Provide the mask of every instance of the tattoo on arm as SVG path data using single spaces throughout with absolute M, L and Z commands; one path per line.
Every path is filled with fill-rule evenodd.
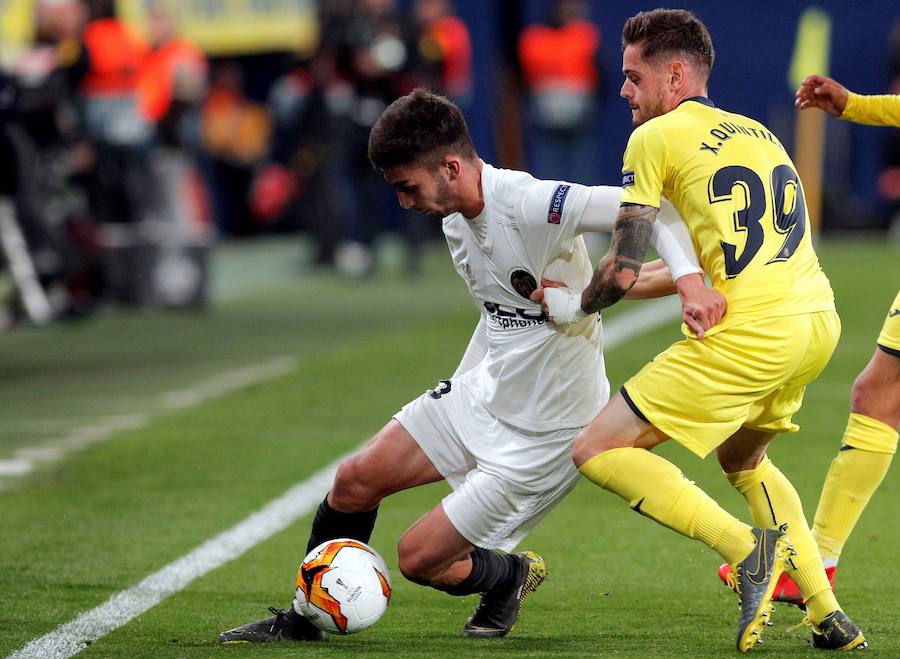
M 658 210 L 656 207 L 631 204 L 622 204 L 618 215 L 609 250 L 598 265 L 590 283 L 582 295 L 582 307 L 585 312 L 592 313 L 612 305 L 623 297 L 637 280 Z

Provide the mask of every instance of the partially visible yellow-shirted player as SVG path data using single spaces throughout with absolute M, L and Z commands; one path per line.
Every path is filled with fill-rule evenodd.
M 854 382 L 851 395 L 851 412 L 841 442 L 841 448 L 830 466 L 815 515 L 813 534 L 830 580 L 833 584 L 837 564 L 845 543 L 870 499 L 887 473 L 898 445 L 898 427 L 900 423 L 900 292 L 887 312 L 875 350 L 869 362 Z M 853 93 L 831 78 L 815 75 L 804 80 L 797 92 L 796 104 L 801 109 L 818 108 L 844 120 L 864 124 L 900 127 L 900 95 L 865 96 Z M 776 593 L 776 599 L 800 604 L 803 598 L 798 588 L 790 579 L 785 579 Z M 720 573 L 723 577 L 727 571 L 724 565 Z
M 581 296 L 579 313 L 590 313 L 616 303 L 637 279 L 662 195 L 671 200 L 687 223 L 702 265 L 728 306 L 724 320 L 700 337 L 691 335 L 667 349 L 633 377 L 576 439 L 572 457 L 586 478 L 627 500 L 632 509 L 717 551 L 732 567 L 742 600 L 736 647 L 743 652 L 754 648 L 772 609 L 770 602 L 781 572 L 788 569 L 805 594 L 815 648 L 848 649 L 867 645 L 862 633 L 840 608 L 828 582 L 796 490 L 766 456 L 766 448 L 777 432 L 797 430 L 790 417 L 801 405 L 804 389 L 826 365 L 841 333 L 831 288 L 817 261 L 809 236 L 802 185 L 780 141 L 759 122 L 715 108 L 707 97 L 707 82 L 715 54 L 707 28 L 689 11 L 660 9 L 640 13 L 626 21 L 622 34 L 624 82 L 620 93 L 629 103 L 635 128 L 624 157 L 622 205 L 609 249 Z M 702 457 L 714 450 L 729 480 L 747 498 L 756 529 L 747 526 L 719 506 L 670 462 L 650 450 L 671 437 Z M 570 298 L 567 293 L 543 293 L 547 314 L 559 324 L 579 315 L 553 301 Z M 786 559 L 788 537 L 796 552 Z
M 877 341 L 878 346 L 884 351 L 896 357 L 900 357 L 900 290 L 898 292 L 891 307 L 888 311 L 885 321 Z

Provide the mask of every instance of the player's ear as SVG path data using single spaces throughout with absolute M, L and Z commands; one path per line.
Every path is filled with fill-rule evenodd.
M 679 60 L 673 60 L 670 64 L 668 70 L 668 81 L 671 89 L 675 89 L 681 86 L 685 78 L 685 63 Z
M 459 158 L 453 155 L 449 155 L 444 158 L 441 166 L 447 171 L 448 180 L 453 181 L 460 177 L 461 169 L 461 163 Z

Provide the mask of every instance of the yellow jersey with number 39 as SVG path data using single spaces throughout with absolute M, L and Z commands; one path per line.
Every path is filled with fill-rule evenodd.
M 707 98 L 697 97 L 682 102 L 678 107 L 637 127 L 631 135 L 624 157 L 622 202 L 659 207 L 661 195 L 671 200 L 688 226 L 703 269 L 728 302 L 727 313 L 721 324 L 708 331 L 708 335 L 751 320 L 834 309 L 834 295 L 812 246 L 802 186 L 791 159 L 778 139 L 758 121 L 716 108 Z

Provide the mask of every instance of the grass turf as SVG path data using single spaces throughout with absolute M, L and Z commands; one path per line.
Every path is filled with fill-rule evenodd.
M 421 281 L 409 283 L 393 271 L 361 286 L 317 276 L 237 293 L 204 314 L 113 313 L 89 322 L 15 334 L 0 339 L 0 369 L 12 377 L 0 379 L 0 452 L 51 441 L 56 430 L 99 413 L 152 410 L 161 393 L 239 366 L 286 354 L 301 361 L 297 371 L 189 409 L 156 414 L 147 425 L 49 466 L 0 490 L 0 593 L 0 653 L 5 655 L 135 583 L 235 523 L 376 431 L 398 407 L 453 370 L 471 331 L 474 314 L 444 255 L 431 257 Z M 394 571 L 395 598 L 384 620 L 364 634 L 310 646 L 220 647 L 214 643 L 219 630 L 266 614 L 265 605 L 288 605 L 294 571 L 306 545 L 308 518 L 208 575 L 90 647 L 86 657 L 215 657 L 346 656 L 718 656 L 733 651 L 737 601 L 716 579 L 717 555 L 630 512 L 622 502 L 585 482 L 525 541 L 548 560 L 552 577 L 531 597 L 514 635 L 491 643 L 462 639 L 459 631 L 476 598 L 457 599 L 407 583 L 396 570 L 395 539 L 447 491 L 441 484 L 393 496 L 383 504 L 373 541 Z M 827 242 L 820 247 L 823 264 L 832 279 L 844 325 L 842 341 L 828 369 L 810 389 L 798 420 L 804 430 L 773 444 L 772 458 L 795 483 L 810 516 L 846 420 L 850 383 L 871 354 L 883 314 L 896 292 L 897 249 L 875 242 Z M 892 502 L 899 479 L 891 472 L 867 510 L 845 552 L 838 579 L 840 602 L 864 629 L 876 655 L 900 654 L 895 606 L 900 602 L 896 563 L 890 560 L 898 539 Z M 611 351 L 606 360 L 614 388 L 675 337 L 674 323 Z M 720 475 L 714 460 L 700 461 L 678 446 L 661 449 L 723 505 L 746 519 L 745 504 Z M 802 617 L 795 608 L 779 606 L 765 645 L 754 652 L 787 656 L 811 654 L 802 635 L 786 631 Z

